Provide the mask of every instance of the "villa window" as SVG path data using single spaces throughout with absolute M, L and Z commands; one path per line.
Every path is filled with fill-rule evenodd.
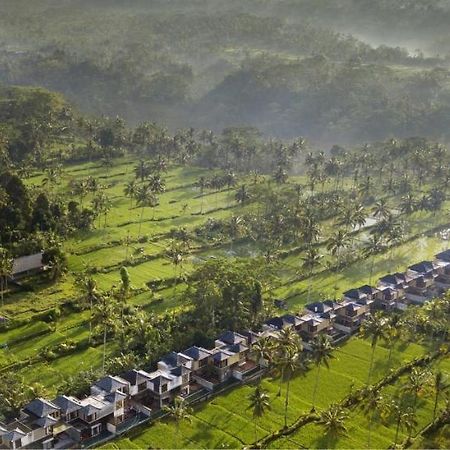
M 168 388 L 167 384 L 165 384 L 161 386 L 161 392 L 163 393 L 167 392 Z

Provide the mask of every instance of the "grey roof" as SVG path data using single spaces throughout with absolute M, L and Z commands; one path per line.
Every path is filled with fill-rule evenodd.
M 109 402 L 115 403 L 126 398 L 126 394 L 123 393 L 119 391 L 117 391 L 115 392 L 109 393 L 109 394 L 105 396 L 105 400 Z
M 246 338 L 240 334 L 236 332 L 232 331 L 224 331 L 217 339 L 227 344 L 235 344 L 241 342 L 245 342 Z
M 77 399 L 74 397 L 62 395 L 57 397 L 54 401 L 55 405 L 57 405 L 61 410 L 64 414 L 67 414 L 75 411 L 81 408 L 82 406 L 81 402 Z
M 230 345 L 226 348 L 231 352 L 236 353 L 240 353 L 248 350 L 249 349 L 248 346 L 243 343 L 239 343 L 231 345 Z
M 193 346 L 183 351 L 182 354 L 187 356 L 193 359 L 194 360 L 201 360 L 211 356 L 213 354 L 209 351 L 201 347 Z
M 16 441 L 19 439 L 20 439 L 27 435 L 17 427 L 16 429 L 9 431 L 2 435 L 2 439 L 5 441 L 10 442 Z
M 218 352 L 214 354 L 213 359 L 216 361 L 221 361 L 225 360 L 234 355 L 234 353 L 230 351 L 226 350 L 219 350 Z
M 328 311 L 330 307 L 326 304 L 322 302 L 316 302 L 308 304 L 304 307 L 308 310 L 315 313 L 324 313 Z
M 358 289 L 362 292 L 366 294 L 371 294 L 371 295 L 375 294 L 378 290 L 377 288 L 367 285 L 364 285 L 359 288 Z
M 32 270 L 43 269 L 43 253 L 41 252 L 32 255 L 24 256 L 14 259 L 13 263 L 12 274 L 14 276 Z
M 96 382 L 95 385 L 96 386 L 106 392 L 113 392 L 121 388 L 126 387 L 130 384 L 127 381 L 122 379 L 118 377 L 110 376 L 109 375 L 105 377 Z
M 34 424 L 38 425 L 38 426 L 43 428 L 54 425 L 59 421 L 49 416 L 45 416 L 47 417 L 41 417 L 34 421 Z
M 450 249 L 449 249 L 435 255 L 436 258 L 442 260 L 446 261 L 450 261 Z
M 25 412 L 30 413 L 38 417 L 44 417 L 50 414 L 59 410 L 59 407 L 53 403 L 47 400 L 40 398 L 34 400 L 29 403 L 23 408 Z
M 139 379 L 142 378 L 149 380 L 151 379 L 151 375 L 145 371 L 141 370 L 132 369 L 122 374 L 121 377 L 122 378 L 130 383 L 130 384 L 134 386 L 138 384 L 139 383 Z
M 422 261 L 422 262 L 412 265 L 409 268 L 410 270 L 421 273 L 427 273 L 433 270 L 434 268 L 434 264 L 430 261 Z

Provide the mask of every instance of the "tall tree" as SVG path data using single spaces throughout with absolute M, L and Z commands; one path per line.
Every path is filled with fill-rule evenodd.
M 370 385 L 371 378 L 373 369 L 374 357 L 377 344 L 380 338 L 382 338 L 386 330 L 387 324 L 387 320 L 379 314 L 375 314 L 368 317 L 363 323 L 361 331 L 362 336 L 367 339 L 370 339 L 371 347 L 372 351 L 371 352 L 370 364 L 368 374 L 367 384 Z
M 249 396 L 250 404 L 248 409 L 252 409 L 252 413 L 254 421 L 255 444 L 258 440 L 257 431 L 257 424 L 259 420 L 263 417 L 266 412 L 271 409 L 270 398 L 268 392 L 262 388 L 259 383 L 254 390 Z
M 329 361 L 334 358 L 333 349 L 330 338 L 326 335 L 322 334 L 319 334 L 312 340 L 311 345 L 311 356 L 312 362 L 316 365 L 317 369 L 316 374 L 316 379 L 313 393 L 312 404 L 312 409 L 314 412 L 316 403 L 317 389 L 319 384 L 320 372 L 322 365 L 329 369 Z

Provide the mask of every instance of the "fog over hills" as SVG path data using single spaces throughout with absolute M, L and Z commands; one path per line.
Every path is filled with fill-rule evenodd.
M 419 135 L 448 141 L 450 109 L 450 10 L 448 2 L 433 0 L 375 0 L 289 0 L 246 0 L 221 2 L 216 0 L 171 1 L 71 0 L 37 0 L 30 3 L 23 0 L 2 0 L 0 20 L 0 82 L 7 84 L 40 85 L 61 92 L 83 111 L 114 116 L 121 115 L 133 124 L 146 120 L 165 123 L 172 129 L 190 126 L 217 130 L 234 125 L 248 125 L 260 128 L 266 135 L 282 137 L 304 136 L 323 146 L 331 143 L 350 144 L 361 141 Z

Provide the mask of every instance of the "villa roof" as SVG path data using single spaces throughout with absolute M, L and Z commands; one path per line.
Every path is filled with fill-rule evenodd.
M 45 416 L 47 417 L 40 417 L 33 423 L 42 428 L 45 428 L 54 425 L 59 421 L 49 416 Z
M 436 258 L 441 260 L 448 261 L 450 262 L 450 249 L 449 249 L 435 255 Z
M 132 369 L 122 374 L 121 377 L 122 378 L 127 381 L 133 386 L 139 383 L 139 379 L 142 378 L 149 380 L 151 379 L 151 375 L 145 371 L 141 370 Z
M 125 380 L 119 377 L 109 375 L 99 380 L 95 383 L 95 386 L 106 392 L 113 392 L 121 388 L 126 387 L 130 384 Z
M 226 331 L 220 335 L 217 339 L 227 344 L 235 344 L 246 341 L 246 337 L 236 332 L 232 331 Z
M 27 435 L 26 434 L 18 428 L 15 429 L 10 431 L 8 431 L 2 435 L 2 439 L 5 441 L 10 442 L 16 441 L 19 439 L 20 439 Z
M 23 409 L 26 413 L 30 413 L 37 417 L 44 417 L 59 410 L 59 407 L 53 403 L 45 399 L 41 398 L 37 398 L 32 401 L 26 405 Z
M 431 271 L 435 268 L 433 262 L 429 261 L 422 261 L 422 262 L 409 266 L 409 269 L 416 272 L 423 273 L 427 273 Z
M 212 352 L 202 347 L 193 346 L 183 351 L 182 354 L 187 356 L 193 359 L 198 361 L 206 358 L 211 356 Z
M 314 302 L 309 304 L 308 304 L 304 307 L 309 311 L 310 311 L 314 313 L 324 313 L 329 311 L 330 307 L 326 304 L 322 302 Z
M 62 395 L 57 397 L 54 401 L 55 405 L 57 405 L 61 410 L 64 414 L 70 413 L 77 410 L 81 408 L 82 406 L 81 402 L 77 398 L 69 396 Z
M 222 349 L 220 350 L 214 354 L 213 359 L 216 361 L 222 361 L 227 359 L 234 355 L 235 353 L 228 350 Z
M 43 254 L 44 253 L 40 252 L 35 254 L 19 257 L 13 260 L 12 275 L 18 275 L 29 271 L 34 270 L 42 269 L 44 265 L 43 262 Z

